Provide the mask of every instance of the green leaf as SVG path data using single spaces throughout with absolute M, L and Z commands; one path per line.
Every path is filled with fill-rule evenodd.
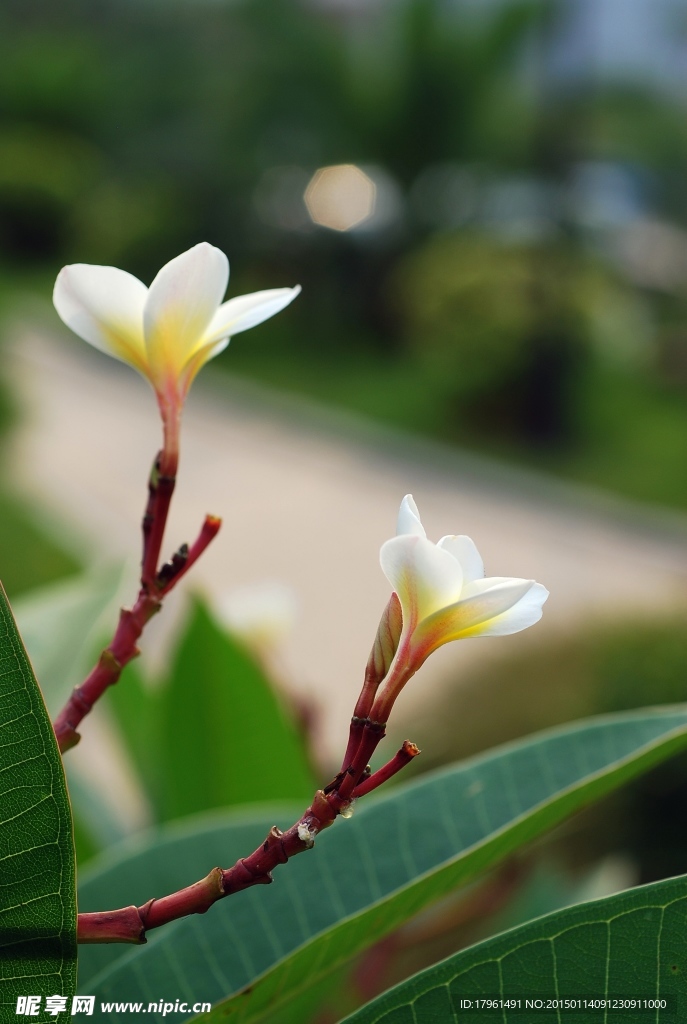
M 13 606 L 20 632 L 36 674 L 40 678 L 46 703 L 53 716 L 61 709 L 73 688 L 81 682 L 95 663 L 102 648 L 111 638 L 126 574 L 121 564 L 95 569 L 76 578 L 44 588 L 16 601 Z M 70 798 L 74 813 L 75 836 L 80 859 L 124 837 L 126 833 L 88 776 L 67 757 L 66 768 Z
M 388 796 L 362 802 L 351 821 L 339 821 L 319 838 L 313 851 L 278 869 L 272 887 L 256 886 L 213 907 L 204 919 L 187 919 L 151 935 L 145 948 L 85 950 L 81 970 L 81 989 L 105 999 L 154 1000 L 171 986 L 170 963 L 176 964 L 175 986 L 199 1000 L 224 1001 L 206 1020 L 230 1018 L 241 1023 L 279 1020 L 279 1024 L 306 1021 L 311 991 L 327 973 L 380 939 L 422 909 L 494 864 L 577 809 L 687 746 L 687 711 L 683 707 L 627 713 L 589 720 L 510 745 L 391 792 Z M 83 909 L 105 909 L 172 891 L 204 875 L 216 863 L 228 867 L 224 846 L 228 831 L 217 825 L 204 831 L 192 849 L 169 836 L 139 853 L 137 858 L 92 875 L 81 891 Z
M 4 1007 L 3 1019 L 15 1019 L 17 996 L 31 994 L 72 996 L 76 985 L 76 904 L 75 863 L 70 809 L 61 759 L 43 700 L 3 590 L 0 586 L 0 1006 Z
M 431 1024 L 457 1022 L 461 1024 L 522 1024 L 526 1021 L 589 1024 L 645 1024 L 650 1021 L 674 1024 L 684 1020 L 687 1009 L 687 959 L 685 955 L 685 936 L 687 929 L 687 875 L 561 910 L 475 945 L 412 977 L 345 1019 L 344 1024 Z M 581 998 L 636 997 L 649 1000 L 666 999 L 668 1007 L 641 1013 L 629 1006 L 607 1009 L 593 1007 L 526 1014 L 526 999 L 570 999 Z M 519 1010 L 475 1008 L 475 1000 L 501 996 L 521 1001 Z
M 195 603 L 168 679 L 155 696 L 157 700 L 161 820 L 168 820 L 204 810 L 268 800 L 295 799 L 308 801 L 316 787 L 299 734 L 258 663 L 239 643 L 217 625 L 203 605 Z

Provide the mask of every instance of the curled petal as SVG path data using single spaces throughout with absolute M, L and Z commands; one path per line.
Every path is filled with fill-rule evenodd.
M 143 374 L 148 376 L 148 365 L 143 333 L 143 315 L 148 289 L 134 276 L 116 268 L 83 264 L 75 264 L 63 268 L 57 278 L 53 295 L 54 305 L 62 320 L 72 331 L 98 349 L 133 366 Z
M 426 533 L 422 525 L 418 509 L 412 495 L 408 494 L 402 500 L 399 511 L 397 521 L 397 535 L 416 535 L 422 537 L 426 537 Z
M 301 291 L 300 285 L 290 288 L 269 289 L 233 298 L 219 306 L 205 332 L 204 343 L 221 340 L 256 326 L 285 308 Z
M 486 622 L 483 629 L 472 635 L 489 636 L 509 635 L 523 630 L 536 623 L 542 616 L 542 607 L 549 595 L 549 591 L 542 585 L 535 582 L 530 589 L 510 609 Z
M 438 546 L 450 552 L 460 563 L 463 570 L 465 584 L 485 577 L 484 564 L 475 544 L 471 538 L 465 535 L 444 536 L 438 543 Z
M 144 330 L 151 371 L 157 383 L 168 377 L 176 377 L 188 362 L 205 343 L 205 333 L 224 295 L 228 283 L 229 271 L 227 258 L 221 251 L 208 243 L 200 243 L 169 262 L 159 271 L 149 290 L 144 312 Z
M 462 638 L 485 635 L 502 635 L 523 629 L 537 621 L 541 616 L 541 607 L 548 594 L 544 587 L 530 580 L 493 578 L 483 581 L 485 586 L 472 595 L 441 609 L 421 622 L 413 634 L 411 642 L 416 654 L 423 660 L 429 653 L 445 643 Z M 530 600 L 526 600 L 533 588 L 535 592 Z
M 464 600 L 470 597 L 482 595 L 499 585 L 513 582 L 515 578 L 509 577 L 485 577 L 465 584 L 460 598 Z M 516 579 L 515 582 L 524 582 Z
M 380 560 L 383 571 L 400 600 L 403 616 L 403 631 L 405 636 L 414 629 L 417 623 L 460 598 L 463 578 L 460 564 L 448 553 L 421 536 L 405 534 L 391 539 L 381 547 Z

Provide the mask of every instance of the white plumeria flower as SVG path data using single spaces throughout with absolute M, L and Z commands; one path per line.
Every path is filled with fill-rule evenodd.
M 402 613 L 402 626 L 395 653 L 386 682 L 372 712 L 373 717 L 387 713 L 400 688 L 434 650 L 450 641 L 469 637 L 505 635 L 521 631 L 541 619 L 543 604 L 549 595 L 546 588 L 532 580 L 503 577 L 485 577 L 483 562 L 473 541 L 468 536 L 445 536 L 436 545 L 428 540 L 412 495 L 407 495 L 402 501 L 398 518 L 397 536 L 382 545 L 380 559 L 382 568 L 400 602 Z
M 218 249 L 204 241 L 171 260 L 160 270 L 149 288 L 131 274 L 113 267 L 79 264 L 64 267 L 58 275 L 54 290 L 54 304 L 63 322 L 83 339 L 102 351 L 131 365 L 149 380 L 156 392 L 166 426 L 179 415 L 189 388 L 199 369 L 226 347 L 231 336 L 255 326 L 280 311 L 300 293 L 300 287 L 265 290 L 223 301 L 229 278 L 228 258 Z

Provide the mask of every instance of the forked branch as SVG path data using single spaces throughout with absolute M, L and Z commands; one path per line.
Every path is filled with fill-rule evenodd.
M 122 609 L 112 642 L 101 654 L 98 661 L 84 682 L 75 688 L 53 724 L 60 751 L 64 752 L 77 744 L 80 738 L 78 726 L 107 688 L 117 682 L 125 665 L 139 654 L 137 643 L 147 623 L 161 608 L 162 600 L 190 568 L 218 533 L 222 520 L 207 515 L 198 537 L 190 549 L 185 544 L 177 551 L 170 561 L 158 569 L 161 551 L 175 480 L 174 474 L 160 472 L 161 452 L 156 458 L 150 478 L 148 500 L 142 524 L 143 546 L 141 585 L 135 604 L 131 609 Z

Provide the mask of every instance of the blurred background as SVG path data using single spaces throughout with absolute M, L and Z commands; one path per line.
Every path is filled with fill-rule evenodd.
M 681 0 L 479 0 L 315 0 L 284 5 L 272 0 L 159 4 L 69 0 L 55 12 L 48 3 L 7 1 L 2 12 L 0 195 L 0 251 L 5 291 L 34 280 L 46 296 L 56 268 L 73 261 L 121 265 L 147 281 L 168 258 L 204 238 L 230 252 L 235 294 L 269 282 L 300 281 L 309 300 L 221 361 L 221 365 L 441 438 L 470 444 L 637 497 L 682 506 L 686 503 L 684 401 L 687 373 L 684 318 L 687 202 L 684 189 L 687 11 Z
M 232 578 L 244 586 L 271 575 L 294 588 L 295 597 L 239 593 L 219 608 L 222 586 L 205 577 L 216 610 L 192 613 L 187 631 L 233 627 L 237 648 L 281 681 L 278 702 L 292 735 L 307 738 L 290 795 L 300 795 L 334 760 L 334 732 L 316 743 L 307 731 L 333 707 L 340 716 L 356 696 L 347 658 L 361 671 L 386 594 L 374 560 L 405 490 L 414 490 L 433 539 L 455 530 L 486 538 L 489 574 L 535 575 L 551 588 L 551 627 L 488 657 L 442 655 L 414 721 L 426 769 L 544 726 L 598 712 L 687 699 L 684 617 L 687 559 L 687 0 L 173 0 L 62 0 L 6 0 L 0 11 L 0 309 L 6 354 L 2 404 L 5 467 L 0 493 L 0 572 L 31 637 L 51 620 L 55 636 L 77 636 L 94 650 L 107 631 L 98 616 L 118 592 L 118 573 L 93 575 L 90 564 L 133 550 L 147 464 L 156 447 L 153 406 L 139 422 L 136 385 L 116 366 L 68 345 L 49 303 L 55 273 L 70 261 L 116 265 L 149 282 L 163 263 L 203 238 L 229 254 L 231 294 L 300 283 L 304 293 L 285 314 L 236 341 L 205 372 L 194 408 L 205 432 L 189 437 L 192 465 L 206 469 L 213 442 L 248 454 L 254 491 L 240 494 L 246 478 L 211 460 L 214 481 L 230 476 L 241 527 L 228 525 L 247 557 Z M 575 821 L 474 903 L 428 932 L 432 955 L 475 937 L 474 922 L 512 902 L 510 921 L 574 897 L 687 870 L 687 765 L 678 763 Z M 85 859 L 127 828 L 209 806 L 145 789 L 146 756 L 124 716 L 120 786 L 137 813 L 114 811 L 110 832 L 81 806 L 81 856 Z M 300 601 L 303 620 L 290 661 L 267 656 L 257 620 L 273 617 L 281 631 Z M 136 437 L 151 429 L 134 469 L 110 435 L 95 379 Z M 79 512 L 98 461 L 113 491 L 100 490 L 105 531 Z M 56 694 L 74 682 L 76 640 L 53 674 Z M 280 551 L 260 563 L 260 540 L 281 522 Z M 388 966 L 422 945 L 416 936 L 382 953 Z M 597 815 L 614 816 L 617 839 L 600 840 Z M 279 489 L 270 486 L 270 454 L 286 473 Z M 323 570 L 332 536 L 343 560 Z M 127 472 L 137 487 L 119 508 Z M 280 443 L 304 453 L 285 464 Z M 234 797 L 243 803 L 267 794 L 251 790 Z M 119 544 L 115 516 L 130 523 Z

